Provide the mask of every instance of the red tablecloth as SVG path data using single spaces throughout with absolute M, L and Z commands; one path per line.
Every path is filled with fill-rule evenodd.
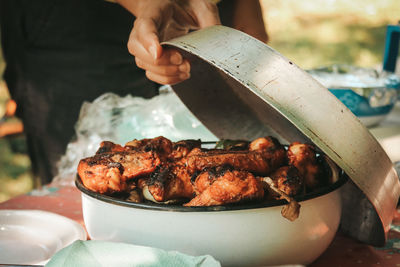
M 351 267 L 356 266 L 369 267 L 373 266 L 400 267 L 400 209 L 397 209 L 393 221 L 386 246 L 382 248 L 377 248 L 363 244 L 345 236 L 339 232 L 327 250 L 310 266 L 315 267 L 325 267 L 329 266 L 340 267 Z M 30 194 L 20 196 L 0 204 L 0 209 L 38 209 L 56 213 L 71 218 L 84 226 L 82 212 L 80 192 L 75 187 L 69 186 L 64 186 L 60 187 L 47 187 L 44 194 L 35 191 Z

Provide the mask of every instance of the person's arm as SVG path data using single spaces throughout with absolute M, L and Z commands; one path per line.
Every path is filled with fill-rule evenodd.
M 236 0 L 234 5 L 232 25 L 234 28 L 242 31 L 258 39 L 263 42 L 268 43 L 269 37 L 265 28 L 264 22 L 262 14 L 262 10 L 260 5 L 259 0 Z
M 168 39 L 186 34 L 190 30 L 203 28 L 213 25 L 220 24 L 220 22 L 216 5 L 206 0 L 117 0 L 117 2 L 133 14 L 136 18 L 135 22 L 128 41 L 128 49 L 131 54 L 135 56 L 135 60 L 138 67 L 146 70 L 146 75 L 149 79 L 161 84 L 174 84 L 190 78 L 190 65 L 175 49 L 166 49 L 161 47 L 160 42 Z

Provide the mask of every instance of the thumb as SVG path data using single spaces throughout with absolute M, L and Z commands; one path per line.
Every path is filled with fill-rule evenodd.
M 158 31 L 156 26 L 154 20 L 150 19 L 140 19 L 140 18 L 135 21 L 136 33 L 136 37 L 139 42 L 151 56 L 154 60 L 159 59 L 162 53 L 162 48 L 159 41 Z

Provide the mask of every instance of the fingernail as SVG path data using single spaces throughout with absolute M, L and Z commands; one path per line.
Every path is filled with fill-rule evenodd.
M 181 55 L 178 53 L 173 53 L 170 58 L 170 62 L 175 65 L 179 65 L 182 64 L 183 59 Z
M 149 51 L 151 55 L 153 58 L 154 59 L 156 60 L 157 58 L 157 49 L 155 45 L 151 45 L 149 48 Z
M 186 73 L 190 72 L 190 64 L 186 62 L 182 63 L 184 64 L 179 65 L 178 69 L 179 69 L 180 72 L 184 72 Z
M 185 80 L 189 78 L 190 78 L 190 73 L 186 72 L 182 73 L 179 75 L 179 77 L 180 79 Z

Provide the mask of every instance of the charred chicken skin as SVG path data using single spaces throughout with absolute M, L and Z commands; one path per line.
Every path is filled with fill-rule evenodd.
M 255 140 L 256 144 L 250 143 L 251 151 L 233 151 L 220 149 L 218 150 L 213 149 L 211 150 L 202 149 L 196 146 L 192 146 L 193 149 L 181 159 L 169 164 L 166 164 L 156 170 L 147 181 L 148 189 L 155 200 L 161 202 L 168 201 L 172 199 L 181 198 L 191 199 L 195 194 L 195 190 L 191 182 L 198 174 L 204 170 L 215 168 L 222 166 L 229 166 L 229 168 L 237 170 L 245 170 L 252 173 L 260 175 L 267 175 L 277 168 L 284 162 L 286 153 L 283 146 L 279 144 L 275 138 L 268 137 Z M 231 185 L 225 190 L 232 189 Z
M 316 155 L 316 151 L 314 146 L 309 144 L 305 144 L 297 142 L 293 142 L 288 148 L 287 155 L 289 164 L 297 168 L 300 174 L 304 179 L 304 183 L 307 190 L 312 190 L 324 184 L 325 183 L 324 174 L 324 169 L 322 165 L 318 160 Z
M 237 151 L 223 150 L 202 150 L 198 148 L 191 151 L 188 156 L 182 159 L 181 163 L 185 165 L 189 170 L 192 173 L 203 170 L 207 168 L 229 165 L 235 169 L 244 170 L 260 175 L 267 175 L 282 165 L 285 159 L 286 152 L 283 146 L 275 139 L 271 137 L 260 138 L 250 143 L 249 150 L 242 151 L 242 150 Z
M 96 192 L 108 194 L 116 192 L 123 192 L 128 189 L 127 180 L 137 177 L 151 174 L 161 162 L 161 161 L 158 155 L 152 151 L 146 152 L 137 152 L 133 153 L 125 151 L 120 152 L 109 152 L 97 154 L 95 156 L 87 158 L 81 160 L 78 166 L 78 173 L 84 185 L 89 189 Z
M 117 192 L 124 192 L 129 189 L 127 185 L 128 180 L 138 177 L 147 176 L 154 172 L 157 167 L 168 162 L 169 158 L 178 159 L 182 156 L 190 152 L 189 149 L 196 146 L 200 146 L 200 143 L 179 141 L 176 145 L 168 139 L 163 137 L 157 137 L 153 139 L 134 140 L 129 142 L 123 147 L 117 144 L 107 141 L 102 142 L 95 156 L 87 158 L 81 160 L 78 166 L 78 173 L 84 185 L 89 189 L 96 192 L 109 194 Z
M 191 176 L 185 167 L 177 165 L 171 166 L 165 166 L 157 169 L 150 177 L 144 184 L 148 189 L 150 193 L 156 201 L 161 202 L 177 199 L 191 199 L 194 195 L 194 190 L 193 186 L 191 182 Z
M 275 194 L 264 190 L 263 177 L 270 176 L 276 188 L 288 195 L 293 196 L 303 191 L 305 185 L 311 188 L 317 185 L 321 166 L 318 163 L 315 152 L 312 146 L 296 143 L 290 145 L 288 151 L 273 137 L 263 137 L 250 142 L 242 142 L 237 145 L 231 145 L 225 149 L 202 149 L 200 140 L 184 140 L 175 143 L 164 137 L 158 137 L 151 139 L 133 140 L 122 146 L 108 141 L 102 142 L 95 155 L 81 160 L 78 166 L 78 173 L 85 187 L 93 191 L 106 194 L 123 193 L 128 194 L 131 201 L 140 201 L 147 193 L 151 195 L 153 201 L 162 202 L 180 199 L 186 202 L 185 206 L 209 206 L 233 203 L 252 200 L 263 199 L 266 193 L 271 198 L 280 198 Z
M 198 194 L 189 202 L 184 206 L 212 206 L 233 203 L 249 200 L 262 199 L 264 196 L 264 190 L 261 181 L 248 171 L 228 170 L 224 170 L 219 173 L 216 171 L 206 171 L 202 173 L 196 178 L 195 183 L 196 190 Z
M 274 183 L 275 187 L 289 196 L 294 196 L 303 191 L 303 179 L 298 170 L 293 166 L 283 166 L 278 169 L 271 174 L 270 176 Z

